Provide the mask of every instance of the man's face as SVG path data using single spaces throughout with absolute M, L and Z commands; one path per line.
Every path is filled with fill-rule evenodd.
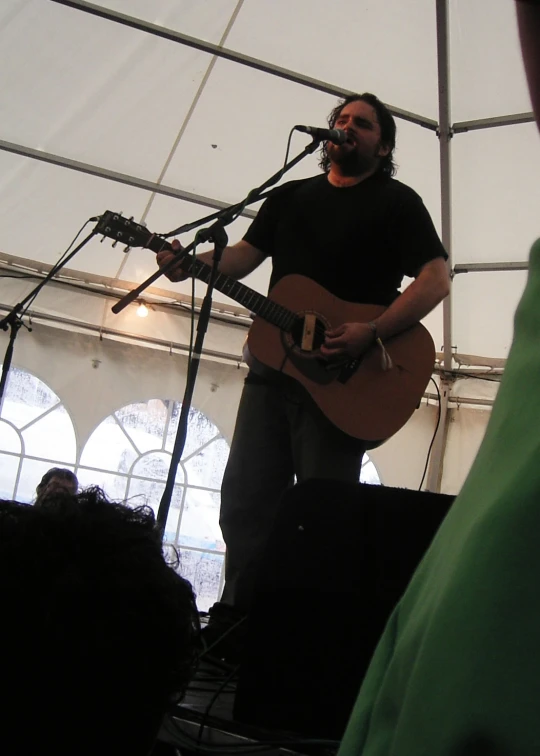
M 337 118 L 334 127 L 346 131 L 348 137 L 347 141 L 342 145 L 327 144 L 327 152 L 331 162 L 339 166 L 341 173 L 350 176 L 357 176 L 376 168 L 380 159 L 389 153 L 390 148 L 382 144 L 380 128 L 374 108 L 366 102 L 358 100 L 344 106 Z
M 39 493 L 37 501 L 41 501 L 53 494 L 60 493 L 66 493 L 72 495 L 76 494 L 77 486 L 74 480 L 58 476 L 53 476 Z

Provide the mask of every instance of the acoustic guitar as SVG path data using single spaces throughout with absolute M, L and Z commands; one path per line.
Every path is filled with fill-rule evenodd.
M 218 273 L 215 280 L 215 288 L 243 306 L 255 316 L 248 334 L 245 360 L 258 373 L 290 376 L 301 384 L 330 422 L 350 436 L 370 442 L 380 442 L 389 438 L 405 424 L 419 404 L 433 371 L 435 359 L 435 349 L 432 338 L 423 325 L 417 324 L 386 341 L 384 347 L 390 358 L 390 367 L 384 364 L 380 346 L 376 343 L 358 359 L 349 358 L 337 363 L 327 361 L 319 352 L 327 330 L 348 322 L 369 322 L 381 315 L 385 306 L 353 303 L 339 299 L 311 279 L 300 275 L 286 275 L 272 289 L 267 297 L 226 275 Z M 165 240 L 151 232 L 145 227 L 110 210 L 100 217 L 96 232 L 132 247 L 144 247 L 156 252 L 173 247 Z M 204 282 L 209 282 L 211 266 L 182 251 L 176 251 L 181 266 L 187 273 Z

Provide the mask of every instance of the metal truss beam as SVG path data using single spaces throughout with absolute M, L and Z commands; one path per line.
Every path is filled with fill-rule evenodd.
M 179 343 L 151 337 L 147 337 L 106 327 L 39 312 L 38 310 L 29 310 L 24 314 L 35 322 L 52 323 L 52 324 L 69 326 L 72 331 L 78 330 L 97 334 L 101 337 L 108 336 L 127 341 L 132 341 L 145 345 L 154 346 L 181 353 L 189 354 L 190 349 L 189 344 Z M 243 356 L 203 348 L 201 352 L 204 356 L 233 363 L 239 366 L 243 363 Z M 13 307 L 0 303 L 0 312 L 10 312 Z
M 51 0 L 57 3 L 75 9 L 163 38 L 260 71 L 337 97 L 341 97 L 353 94 L 352 90 L 343 89 L 334 85 L 267 62 L 186 34 L 136 18 L 84 0 Z M 437 129 L 437 122 L 421 115 L 389 105 L 388 106 L 393 115 L 399 118 L 416 124 L 434 131 Z
M 88 273 L 68 268 L 64 268 L 49 282 L 49 286 L 61 286 L 83 291 L 89 295 L 119 300 L 135 287 L 137 283 Z M 199 298 L 192 299 L 191 295 L 151 286 L 146 289 L 142 300 L 151 305 L 153 309 L 190 317 L 193 310 L 198 316 L 203 300 Z M 0 252 L 0 271 L 20 280 L 28 279 L 43 280 L 53 267 L 49 264 L 7 254 Z M 248 329 L 252 322 L 246 309 L 237 305 L 214 301 L 210 316 L 211 320 L 223 322 L 233 326 Z
M 513 271 L 526 271 L 529 267 L 529 263 L 526 261 L 513 261 L 511 262 L 477 263 L 468 263 L 456 264 L 453 269 L 453 274 L 476 272 L 490 272 Z
M 231 204 L 216 199 L 196 194 L 154 182 L 138 177 L 118 172 L 102 167 L 74 160 L 60 155 L 39 150 L 26 146 L 0 139 L 0 150 L 9 152 L 65 168 L 155 193 L 203 206 L 219 210 L 227 207 Z M 256 215 L 256 211 L 245 209 L 241 215 L 253 219 Z
M 487 399 L 468 397 L 457 397 L 449 397 L 449 403 L 457 405 L 466 405 L 481 406 L 492 407 L 496 399 Z M 424 392 L 424 398 L 431 401 L 431 400 L 438 401 L 438 397 L 436 394 L 429 392 Z
M 504 126 L 516 125 L 525 123 L 534 122 L 535 118 L 533 112 L 526 112 L 524 113 L 514 114 L 466 121 L 458 122 L 453 125 L 452 129 L 455 134 L 464 133 L 471 131 Z

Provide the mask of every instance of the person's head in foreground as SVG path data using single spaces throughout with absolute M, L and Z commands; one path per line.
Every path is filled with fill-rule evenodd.
M 64 468 L 55 468 L 46 471 L 36 489 L 36 497 L 35 504 L 39 505 L 49 496 L 62 492 L 71 495 L 76 494 L 78 489 L 78 480 L 75 474 L 71 470 Z
M 198 643 L 199 623 L 192 587 L 166 563 L 152 511 L 146 508 L 133 509 L 108 501 L 101 490 L 93 487 L 74 497 L 63 493 L 50 497 L 38 507 L 0 500 L 0 597 L 1 605 L 0 644 L 3 656 L 1 681 L 2 703 L 0 710 L 0 752 L 11 755 L 47 753 L 63 756 L 67 754 L 145 756 L 150 752 L 167 706 L 182 694 L 192 673 Z

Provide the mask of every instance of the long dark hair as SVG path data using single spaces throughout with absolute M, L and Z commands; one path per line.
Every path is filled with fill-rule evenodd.
M 396 166 L 393 159 L 396 139 L 396 125 L 393 117 L 389 110 L 374 94 L 368 93 L 350 95 L 341 100 L 328 116 L 328 123 L 330 128 L 334 128 L 337 119 L 343 108 L 350 103 L 357 101 L 363 101 L 373 107 L 376 112 L 381 132 L 381 141 L 383 145 L 390 148 L 389 153 L 385 156 L 380 158 L 380 164 L 377 172 L 390 177 L 396 173 Z M 325 143 L 323 143 L 320 153 L 319 167 L 327 174 L 330 169 L 330 161 Z

